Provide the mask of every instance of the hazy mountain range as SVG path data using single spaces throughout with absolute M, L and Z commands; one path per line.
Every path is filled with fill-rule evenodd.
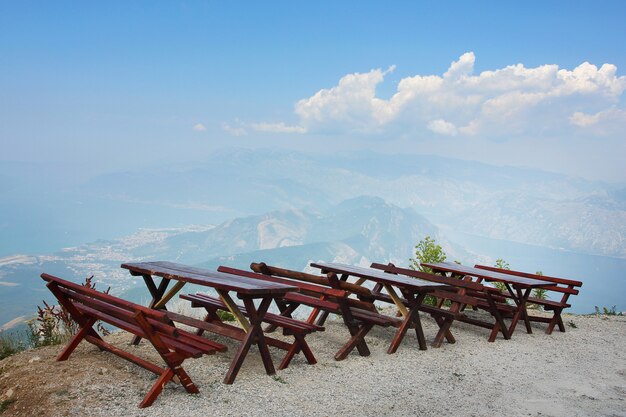
M 0 243 L 0 255 L 28 251 L 34 246 L 44 247 L 49 240 L 48 250 L 100 238 L 113 238 L 143 227 L 178 227 L 191 224 L 217 224 L 233 218 L 286 209 L 306 209 L 322 211 L 344 200 L 363 195 L 374 195 L 400 207 L 412 208 L 436 224 L 487 237 L 588 253 L 626 258 L 626 186 L 589 181 L 530 169 L 491 166 L 479 163 L 421 155 L 386 155 L 367 153 L 326 156 L 282 151 L 227 149 L 215 153 L 210 159 L 192 164 L 163 166 L 97 176 L 79 184 L 63 185 L 47 184 L 39 177 L 46 177 L 48 171 L 44 167 L 24 166 L 0 167 L 0 189 L 4 193 L 0 208 L 6 215 L 0 223 L 0 231 L 15 238 Z
M 280 151 L 228 149 L 216 153 L 210 159 L 192 164 L 162 166 L 107 174 L 79 181 L 70 172 L 63 175 L 48 166 L 0 163 L 0 234 L 0 301 L 4 307 L 0 323 L 31 312 L 47 294 L 38 277 L 42 270 L 78 280 L 94 274 L 102 287 L 112 285 L 113 292 L 137 299 L 146 296 L 141 283 L 119 268 L 120 262 L 163 259 L 210 267 L 225 264 L 246 267 L 250 262 L 261 260 L 303 270 L 311 260 L 330 260 L 359 264 L 389 260 L 406 265 L 416 243 L 426 235 L 435 236 L 452 258 L 468 263 L 531 253 L 532 259 L 518 258 L 526 268 L 536 268 L 597 283 L 616 282 L 620 289 L 625 285 L 621 267 L 626 254 L 626 187 L 582 180 L 551 173 L 419 155 L 385 155 L 365 153 L 329 156 Z M 495 246 L 479 244 L 478 236 L 497 241 Z M 580 254 L 569 258 L 554 249 L 562 248 Z M 611 301 L 609 289 L 593 293 Z M 586 265 L 605 264 L 585 271 Z M 465 234 L 478 237 L 464 240 Z

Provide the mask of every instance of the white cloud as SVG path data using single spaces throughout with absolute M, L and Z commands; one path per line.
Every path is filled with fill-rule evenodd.
M 201 123 L 197 123 L 199 124 L 194 125 L 192 129 L 197 132 L 202 132 L 207 130 L 207 128 Z
M 442 119 L 438 119 L 432 121 L 428 123 L 427 128 L 433 132 L 438 134 L 452 136 L 456 136 L 457 132 L 457 129 L 455 125 Z
M 386 133 L 399 127 L 411 133 L 430 132 L 442 135 L 472 136 L 477 135 L 497 137 L 557 131 L 591 123 L 616 122 L 614 106 L 620 106 L 623 94 L 626 89 L 626 76 L 617 76 L 616 65 L 605 64 L 600 67 L 585 62 L 571 70 L 560 68 L 556 65 L 543 65 L 529 69 L 520 63 L 474 75 L 475 54 L 469 51 L 452 63 L 443 75 L 417 75 L 400 79 L 395 93 L 388 99 L 377 97 L 376 88 L 395 67 L 345 75 L 334 87 L 322 89 L 310 97 L 299 100 L 295 106 L 295 112 L 299 119 L 298 126 L 287 126 L 283 123 L 259 123 L 253 126 L 257 130 L 280 132 L 288 131 L 297 133 L 340 132 Z
M 602 112 L 600 112 L 594 115 L 590 115 L 580 112 L 576 112 L 572 114 L 569 120 L 573 124 L 580 127 L 587 127 L 596 124 L 600 120 L 600 116 Z
M 244 124 L 242 124 L 238 122 L 238 126 L 232 126 L 225 122 L 221 124 L 222 129 L 226 132 L 234 136 L 240 137 L 243 136 L 247 135 L 247 131 L 243 125 Z
M 583 130 L 592 130 L 593 133 L 598 134 L 608 134 L 626 131 L 626 111 L 616 108 L 611 108 L 592 114 L 588 114 L 581 112 L 573 112 L 569 118 L 571 124 Z
M 256 123 L 251 125 L 253 129 L 264 132 L 283 133 L 297 133 L 299 134 L 306 133 L 306 128 L 299 126 L 289 126 L 282 122 L 278 123 L 270 123 L 262 122 L 260 123 Z
M 300 117 L 303 127 L 311 126 L 320 127 L 338 125 L 351 126 L 356 130 L 366 130 L 382 123 L 386 123 L 393 115 L 385 101 L 375 97 L 375 90 L 377 85 L 384 80 L 384 76 L 393 71 L 396 66 L 391 66 L 385 71 L 377 69 L 364 74 L 356 73 L 347 75 L 341 78 L 338 85 L 330 89 L 323 89 L 319 91 L 312 97 L 298 101 L 295 111 Z

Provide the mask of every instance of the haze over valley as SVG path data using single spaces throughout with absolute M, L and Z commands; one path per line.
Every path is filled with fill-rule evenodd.
M 504 258 L 515 268 L 583 280 L 585 285 L 572 310 L 590 313 L 595 305 L 624 307 L 626 248 L 622 241 L 626 231 L 626 192 L 617 185 L 590 181 L 535 170 L 497 166 L 426 155 L 338 154 L 331 157 L 291 151 L 232 149 L 221 150 L 202 162 L 99 175 L 77 184 L 47 177 L 44 169 L 30 166 L 27 175 L 15 167 L 0 166 L 3 211 L 16 214 L 1 225 L 3 236 L 23 236 L 23 240 L 4 240 L 0 262 L 0 301 L 10 308 L 3 309 L 0 324 L 31 314 L 42 298 L 49 299 L 38 275 L 44 271 L 80 281 L 94 274 L 99 287 L 140 300 L 147 298 L 142 282 L 118 267 L 121 263 L 136 260 L 168 260 L 214 268 L 221 264 L 245 268 L 253 261 L 263 261 L 302 270 L 312 261 L 324 260 L 366 265 L 375 260 L 407 265 L 416 243 L 427 235 L 436 238 L 451 259 L 470 264 Z M 61 192 L 45 192 L 51 180 Z M 40 195 L 24 192 L 24 188 L 39 190 Z

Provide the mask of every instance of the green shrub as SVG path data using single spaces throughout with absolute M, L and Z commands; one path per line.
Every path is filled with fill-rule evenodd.
M 432 269 L 422 267 L 420 263 L 436 263 L 446 261 L 446 255 L 441 246 L 433 239 L 429 236 L 427 236 L 415 246 L 415 256 L 409 260 L 411 262 L 409 266 L 411 269 L 423 272 L 432 273 Z
M 15 402 L 15 399 L 6 399 L 8 400 L 4 400 L 0 401 L 0 414 L 3 414 L 10 405 Z
M 54 345 L 68 342 L 79 329 L 79 325 L 72 319 L 68 311 L 61 306 L 50 305 L 45 301 L 43 301 L 44 307 L 37 306 L 37 313 L 34 319 L 27 322 L 29 329 L 29 337 L 31 346 L 36 347 Z M 87 288 L 96 290 L 96 284 L 92 282 L 93 276 L 87 278 L 82 285 Z M 100 322 L 97 322 L 96 329 L 101 334 L 106 335 L 110 333 Z M 110 288 L 103 292 L 108 295 Z
M 409 260 L 410 262 L 409 267 L 414 270 L 428 273 L 432 273 L 432 270 L 421 266 L 421 263 L 433 263 L 444 262 L 447 257 L 441 246 L 432 238 L 430 236 L 426 236 L 423 240 L 419 241 L 415 248 L 415 256 Z M 427 305 L 436 306 L 439 299 L 431 295 L 427 295 L 423 303 Z M 449 305 L 450 303 L 447 299 L 445 305 Z
M 549 298 L 547 294 L 549 290 L 541 288 L 537 288 L 533 290 L 532 295 L 533 297 L 541 300 L 545 300 Z M 531 304 L 531 308 L 537 309 L 539 310 L 543 310 L 543 306 L 542 306 L 538 304 Z M 543 275 L 542 271 L 538 271 L 534 274 L 541 276 Z
M 616 312 L 616 307 L 615 305 L 610 308 L 610 309 L 606 307 L 602 307 L 602 314 L 599 307 L 595 305 L 595 311 L 597 315 L 603 314 L 609 316 L 619 316 L 624 315 L 620 312 Z
M 29 346 L 22 339 L 19 334 L 12 332 L 0 331 L 0 360 L 15 354 L 24 350 Z
M 510 270 L 510 267 L 508 263 L 504 259 L 498 258 L 495 262 L 494 266 L 501 269 Z M 509 292 L 505 284 L 501 282 L 494 282 L 494 286 L 501 291 L 504 295 L 509 295 Z M 503 301 L 507 304 L 509 304 L 509 300 L 507 299 Z
M 223 310 L 218 310 L 217 313 L 218 317 L 223 321 L 227 322 L 231 322 L 235 321 L 235 317 L 231 312 Z

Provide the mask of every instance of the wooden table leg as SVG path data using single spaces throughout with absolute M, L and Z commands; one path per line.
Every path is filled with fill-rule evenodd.
M 156 307 L 158 302 L 162 299 L 165 292 L 171 280 L 162 277 L 158 287 L 156 285 L 152 276 L 147 274 L 142 275 L 142 276 L 150 294 L 152 297 L 152 299 L 148 306 L 150 308 L 155 309 L 168 310 L 164 305 Z M 141 340 L 141 337 L 135 335 L 130 343 L 134 345 L 138 345 Z
M 236 304 L 229 295 L 227 291 L 217 290 L 217 292 L 220 298 L 224 303 L 244 330 L 249 333 L 251 325 L 247 318 L 243 315 Z
M 490 335 L 488 341 L 490 342 L 494 342 L 499 332 L 502 332 L 503 336 L 506 340 L 510 340 L 510 333 L 508 328 L 505 323 L 503 318 L 499 311 L 495 302 L 491 294 L 488 291 L 485 296 L 490 307 L 490 312 L 494 318 L 496 322 L 493 327 Z
M 159 300 L 155 303 L 153 308 L 156 309 L 160 309 L 164 307 L 167 303 L 168 302 L 185 286 L 186 282 L 181 281 L 177 281 L 167 294 L 166 294 Z
M 403 317 L 406 318 L 409 314 L 408 310 L 404 304 L 391 285 L 385 284 L 383 284 L 383 286 L 394 303 L 396 307 L 400 312 Z
M 310 317 L 314 314 L 319 316 L 315 324 L 319 326 L 324 326 L 325 322 L 329 316 L 329 312 L 324 310 L 325 311 L 320 311 L 320 310 L 316 308 L 312 313 Z M 343 273 L 339 279 L 341 281 L 347 281 L 350 275 L 344 274 Z M 312 323 L 311 321 L 308 322 Z M 339 288 L 339 286 L 336 287 Z
M 530 322 L 529 316 L 526 308 L 527 300 L 529 297 L 532 289 L 528 289 L 524 294 L 522 294 L 520 289 L 517 289 L 518 298 L 519 297 L 521 297 L 523 301 L 522 310 L 522 316 L 524 320 L 525 326 L 528 334 L 532 334 L 532 328 Z
M 275 371 L 263 332 L 261 325 L 264 317 L 272 301 L 272 297 L 264 297 L 257 309 L 252 298 L 242 298 L 250 321 L 246 319 L 227 292 L 223 291 L 218 291 L 220 297 L 230 311 L 245 329 L 246 334 L 241 343 L 225 377 L 224 384 L 232 384 L 238 373 L 252 344 L 257 344 L 267 375 L 274 375 Z
M 361 356 L 369 356 L 371 353 L 364 339 L 364 337 L 372 327 L 365 323 L 358 323 L 353 317 L 349 306 L 346 299 L 338 298 L 337 302 L 340 308 L 342 318 L 351 335 L 351 338 L 346 345 L 339 350 L 335 356 L 335 360 L 341 360 L 345 358 L 355 346 Z M 340 288 L 338 279 L 335 273 L 328 273 L 327 276 L 332 287 L 338 289 Z
M 364 338 L 366 334 L 370 331 L 374 324 L 372 323 L 362 323 L 360 327 L 356 328 L 356 332 L 351 329 L 349 330 L 352 336 L 350 340 L 335 354 L 335 360 L 339 361 L 345 359 L 350 352 L 356 347 L 359 352 L 361 356 L 369 356 L 370 354 L 369 349 L 365 343 Z M 364 344 L 366 349 L 365 353 L 358 349 L 363 349 L 362 343 Z
M 526 301 L 530 295 L 531 289 L 527 288 L 522 294 L 522 289 L 516 289 L 516 294 L 509 290 L 514 295 L 517 306 L 517 308 L 508 331 L 510 336 L 512 335 L 519 320 L 525 316 L 526 312 Z
M 269 375 L 273 375 L 276 373 L 262 328 L 263 319 L 272 301 L 273 297 L 264 297 L 256 310 L 253 300 L 249 298 L 244 298 L 243 301 L 250 319 L 250 328 L 249 332 L 255 332 L 255 342 L 257 345 L 261 355 L 266 372 Z
M 396 333 L 387 352 L 388 354 L 392 354 L 396 352 L 406 333 L 410 326 L 414 324 L 420 350 L 427 350 L 427 347 L 419 314 L 419 307 L 423 301 L 427 293 L 422 293 L 416 296 L 413 294 L 408 292 L 404 294 L 409 303 L 408 315 L 404 319 Z

